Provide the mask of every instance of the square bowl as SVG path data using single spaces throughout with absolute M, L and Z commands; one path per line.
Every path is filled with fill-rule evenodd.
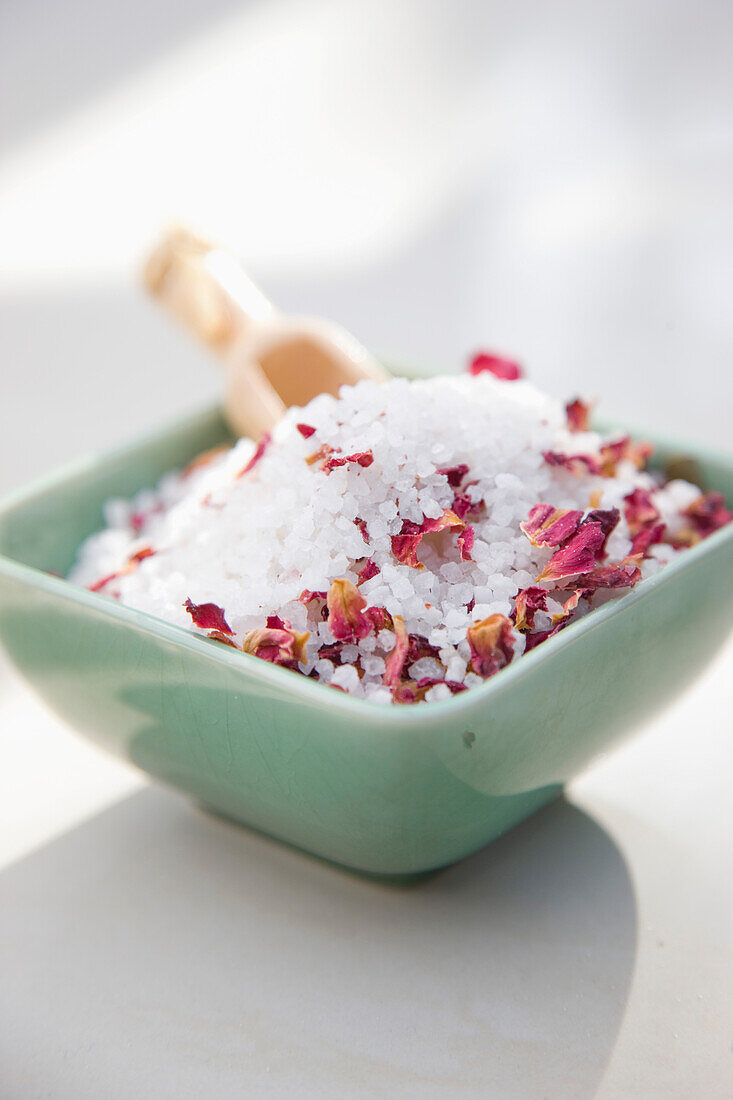
M 382 875 L 410 875 L 446 865 L 483 846 L 559 794 L 565 782 L 684 689 L 717 650 L 731 622 L 733 588 L 728 581 L 733 560 L 733 525 L 717 532 L 621 598 L 604 605 L 478 687 L 440 703 L 390 707 L 359 700 L 73 585 L 63 579 L 82 540 L 103 525 L 102 504 L 111 496 L 130 496 L 229 436 L 218 410 L 210 410 L 109 455 L 81 460 L 0 502 L 0 635 L 15 666 L 55 712 L 91 740 L 223 814 L 318 855 L 359 870 Z M 733 498 L 733 459 L 685 446 L 703 484 Z M 661 462 L 683 449 L 653 438 Z

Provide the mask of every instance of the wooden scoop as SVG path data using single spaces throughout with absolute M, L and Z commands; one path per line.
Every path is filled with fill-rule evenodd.
M 333 323 L 317 319 L 284 317 L 251 281 L 237 258 L 232 254 L 178 227 L 166 236 L 148 257 L 143 274 L 145 284 L 191 332 L 222 356 L 226 367 L 225 417 L 236 434 L 256 438 L 270 430 L 289 405 L 304 405 L 318 393 L 336 394 L 341 384 L 353 384 L 365 377 L 382 382 L 388 374 L 350 334 Z

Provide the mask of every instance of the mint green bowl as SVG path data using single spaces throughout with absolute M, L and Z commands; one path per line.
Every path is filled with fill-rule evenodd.
M 102 503 L 112 495 L 128 496 L 227 437 L 219 411 L 210 411 L 106 457 L 83 460 L 7 498 L 0 506 L 0 635 L 16 667 L 56 713 L 97 744 L 222 813 L 290 843 L 359 870 L 381 874 L 413 874 L 448 864 L 485 845 L 559 794 L 565 782 L 681 692 L 720 647 L 733 613 L 733 527 L 721 530 L 623 598 L 595 611 L 476 689 L 437 704 L 387 708 L 355 699 L 72 585 L 49 571 L 65 575 L 82 540 L 102 525 Z M 733 497 L 733 460 L 687 447 L 705 485 Z M 661 459 L 681 450 L 658 443 Z

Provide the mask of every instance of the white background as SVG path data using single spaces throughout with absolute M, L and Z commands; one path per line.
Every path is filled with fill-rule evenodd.
M 452 368 L 481 343 L 519 355 L 538 384 L 562 395 L 603 396 L 603 411 L 657 430 L 729 447 L 732 391 L 733 175 L 732 14 L 726 2 L 513 3 L 322 0 L 235 4 L 222 0 L 111 4 L 27 1 L 3 4 L 0 22 L 0 489 L 6 489 L 85 451 L 106 448 L 215 397 L 219 379 L 209 361 L 143 299 L 135 284 L 139 260 L 162 223 L 179 218 L 239 248 L 256 278 L 285 308 L 334 316 L 380 353 Z M 479 855 L 411 889 L 370 884 L 205 816 L 85 744 L 58 723 L 0 666 L 0 1093 L 5 1098 L 321 1097 L 720 1098 L 731 1094 L 731 648 L 722 644 L 719 659 L 685 700 L 572 786 L 569 796 Z

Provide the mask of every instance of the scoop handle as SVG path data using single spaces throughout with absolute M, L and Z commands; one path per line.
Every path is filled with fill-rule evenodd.
M 321 392 L 336 394 L 341 384 L 353 384 L 366 377 L 381 382 L 388 374 L 351 335 L 330 322 L 313 319 L 286 318 L 249 278 L 236 256 L 179 227 L 168 233 L 149 256 L 142 275 L 146 286 L 190 332 L 224 358 L 227 370 L 224 413 L 235 433 L 256 437 L 270 430 L 290 405 L 302 405 Z

